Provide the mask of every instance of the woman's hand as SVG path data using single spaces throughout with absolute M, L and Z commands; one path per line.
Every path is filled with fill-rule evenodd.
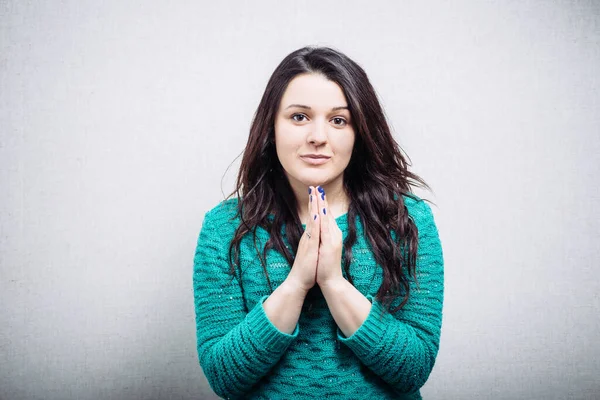
M 295 260 L 291 270 L 286 280 L 297 288 L 306 292 L 314 286 L 316 282 L 317 268 L 317 263 L 319 255 L 320 227 L 321 214 L 319 214 L 317 198 L 319 194 L 314 187 L 310 186 L 308 199 L 309 221 L 307 222 L 304 234 L 301 236 Z
M 319 186 L 317 196 L 318 211 L 320 222 L 320 243 L 317 266 L 317 274 L 316 281 L 321 287 L 330 283 L 335 282 L 343 278 L 341 267 L 342 245 L 342 233 L 329 209 L 326 195 L 323 188 Z

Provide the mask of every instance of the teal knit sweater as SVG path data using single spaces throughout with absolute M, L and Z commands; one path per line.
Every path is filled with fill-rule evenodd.
M 206 213 L 198 240 L 194 259 L 193 282 L 196 318 L 197 350 L 201 367 L 212 389 L 221 397 L 232 399 L 422 399 L 419 390 L 425 383 L 434 365 L 439 346 L 442 317 L 443 289 L 443 255 L 438 233 L 430 207 L 423 201 L 404 196 L 405 204 L 419 231 L 417 266 L 418 288 L 412 278 L 410 297 L 403 309 L 393 315 L 374 298 L 382 280 L 382 269 L 376 262 L 358 216 L 356 222 L 358 239 L 352 249 L 353 258 L 350 268 L 355 287 L 372 302 L 371 312 L 361 326 L 351 337 L 345 337 L 337 326 L 317 284 L 307 295 L 297 326 L 292 334 L 281 332 L 267 318 L 262 303 L 271 294 L 251 236 L 247 234 L 242 240 L 240 250 L 241 277 L 228 275 L 228 249 L 239 220 L 234 218 L 238 202 L 236 198 L 224 201 Z M 291 267 L 281 254 L 272 249 L 267 252 L 267 268 L 274 289 L 285 280 Z M 270 235 L 266 230 L 258 227 L 256 245 L 261 252 Z M 345 238 L 348 232 L 347 213 L 335 219 Z M 284 244 L 290 245 L 284 235 Z M 400 303 L 392 302 L 392 308 Z

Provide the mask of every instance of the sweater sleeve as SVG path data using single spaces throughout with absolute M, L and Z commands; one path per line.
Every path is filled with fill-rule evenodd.
M 390 385 L 399 393 L 413 393 L 419 390 L 426 382 L 434 365 L 439 347 L 442 319 L 443 291 L 443 256 L 440 240 L 430 207 L 422 200 L 415 207 L 413 217 L 418 229 L 417 271 L 418 289 L 413 279 L 410 280 L 410 297 L 403 309 L 393 315 L 371 295 L 366 296 L 372 303 L 371 311 L 365 321 L 354 334 L 346 338 L 338 327 L 337 331 L 338 339 L 352 350 L 363 363 Z
M 242 398 L 279 360 L 298 333 L 298 324 L 291 335 L 280 331 L 268 319 L 262 304 L 268 296 L 263 296 L 251 310 L 246 311 L 238 278 L 229 274 L 228 253 L 229 241 L 223 240 L 231 229 L 232 225 L 223 214 L 213 209 L 205 214 L 203 225 L 198 239 L 194 259 L 193 282 L 196 322 L 197 350 L 200 364 L 211 387 L 217 395 L 226 398 Z

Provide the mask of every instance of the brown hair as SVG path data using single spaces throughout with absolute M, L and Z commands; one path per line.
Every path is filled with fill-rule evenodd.
M 410 289 L 407 273 L 416 278 L 416 261 L 418 241 L 418 230 L 408 213 L 402 195 L 417 199 L 410 191 L 412 185 L 432 190 L 422 179 L 408 170 L 409 165 L 402 154 L 402 150 L 393 137 L 376 94 L 365 72 L 359 65 L 342 53 L 329 47 L 304 47 L 293 52 L 283 59 L 270 78 L 252 122 L 236 184 L 236 188 L 227 198 L 236 194 L 239 200 L 237 214 L 242 219 L 229 248 L 229 260 L 232 276 L 235 276 L 235 267 L 239 262 L 239 250 L 242 237 L 249 232 L 253 233 L 255 247 L 271 291 L 273 290 L 266 268 L 266 252 L 274 247 L 292 265 L 303 230 L 298 216 L 296 199 L 276 154 L 274 138 L 274 123 L 280 101 L 289 82 L 300 73 L 318 73 L 341 86 L 347 101 L 356 138 L 352 155 L 344 174 L 343 184 L 350 201 L 347 217 L 349 230 L 344 243 L 345 254 L 343 264 L 349 282 L 353 283 L 349 268 L 352 258 L 352 247 L 357 238 L 356 217 L 360 216 L 366 237 L 371 245 L 375 260 L 383 267 L 383 280 L 375 298 L 389 306 L 394 299 L 403 296 L 403 301 L 394 311 L 401 309 L 408 300 Z M 259 225 L 271 233 L 261 255 L 256 243 L 256 229 Z M 281 233 L 283 224 L 292 251 L 284 244 Z M 271 212 L 275 216 L 271 220 L 267 218 Z M 389 233 L 395 231 L 395 240 Z

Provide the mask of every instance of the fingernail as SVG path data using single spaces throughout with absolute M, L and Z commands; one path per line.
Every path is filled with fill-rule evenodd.
M 312 195 L 310 195 L 310 202 L 312 202 Z
M 326 210 L 327 209 L 323 208 L 323 212 L 326 216 Z
M 324 193 L 324 189 L 320 186 L 317 187 L 317 188 L 319 192 Z
M 325 193 L 321 193 L 323 194 L 320 196 L 322 196 L 322 200 L 324 200 L 325 196 Z
M 308 193 L 311 194 L 312 190 L 309 186 L 308 191 Z
M 316 220 L 317 216 L 318 215 L 314 215 L 314 219 L 312 220 Z

